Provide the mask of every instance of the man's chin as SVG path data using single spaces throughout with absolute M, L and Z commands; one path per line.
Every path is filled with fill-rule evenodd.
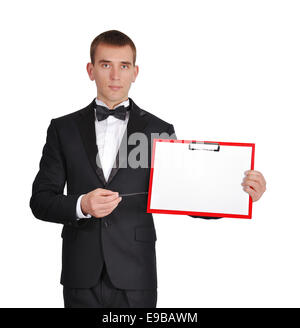
M 114 95 L 116 96 L 111 96 L 106 98 L 111 102 L 122 102 L 128 98 L 128 96 L 126 95 L 121 96 L 119 95 Z

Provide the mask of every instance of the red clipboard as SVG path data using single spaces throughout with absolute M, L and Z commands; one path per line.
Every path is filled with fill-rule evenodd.
M 246 170 L 252 169 L 253 171 L 254 167 L 255 143 L 240 143 L 230 142 L 208 141 L 183 140 L 157 139 L 153 139 L 153 144 L 151 164 L 150 177 L 148 192 L 147 212 L 151 213 L 172 214 L 214 217 L 225 217 L 249 219 L 252 219 L 252 198 L 243 191 L 246 195 L 246 200 L 248 203 L 247 209 L 244 202 L 244 209 L 243 213 L 233 213 L 225 211 L 214 211 L 182 210 L 168 208 L 164 208 L 152 205 L 151 202 L 153 194 L 153 181 L 156 170 L 155 163 L 156 165 L 156 150 L 158 146 L 163 147 L 168 147 L 170 148 L 171 144 L 182 144 L 181 146 L 177 145 L 180 149 L 189 145 L 189 147 L 193 147 L 193 145 L 200 145 L 206 147 L 213 145 L 219 145 L 219 150 L 223 150 L 222 156 L 225 156 L 225 151 L 233 150 L 234 148 L 237 152 L 246 151 L 246 148 L 243 149 L 238 147 L 248 147 L 247 150 L 248 157 L 250 162 L 247 167 L 243 170 L 243 175 Z M 239 184 L 242 191 L 241 182 L 242 184 L 242 177 Z M 196 156 L 203 156 L 204 153 L 200 153 Z M 168 143 L 170 146 L 160 144 L 162 143 Z M 159 185 L 157 182 L 155 186 Z M 231 148 L 225 148 L 227 147 L 233 147 Z M 163 154 L 163 151 L 159 152 Z

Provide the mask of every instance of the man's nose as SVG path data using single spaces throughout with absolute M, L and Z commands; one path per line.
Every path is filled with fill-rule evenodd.
M 112 80 L 116 80 L 120 78 L 119 69 L 115 67 L 112 67 L 111 72 L 111 78 Z

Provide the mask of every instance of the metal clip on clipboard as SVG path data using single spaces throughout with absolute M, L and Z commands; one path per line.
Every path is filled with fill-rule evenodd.
M 189 150 L 197 150 L 214 151 L 220 151 L 220 145 L 218 143 L 202 142 L 191 142 L 193 143 L 189 143 Z

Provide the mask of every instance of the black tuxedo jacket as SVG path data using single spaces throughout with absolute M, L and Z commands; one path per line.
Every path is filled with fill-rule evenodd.
M 87 107 L 67 115 L 51 120 L 38 172 L 33 183 L 30 204 L 31 209 L 35 217 L 42 220 L 63 224 L 62 234 L 63 238 L 61 284 L 75 288 L 89 288 L 97 283 L 105 261 L 108 273 L 115 287 L 122 289 L 155 289 L 157 285 L 155 244 L 156 240 L 156 233 L 151 212 L 147 214 L 147 194 L 124 197 L 115 210 L 104 218 L 94 218 L 77 220 L 76 213 L 76 204 L 79 196 L 98 188 L 105 188 L 122 193 L 131 193 L 148 191 L 151 162 L 151 150 L 152 146 L 151 133 L 175 135 L 173 126 L 150 113 L 141 109 L 129 97 L 130 105 L 130 114 L 128 124 L 122 142 L 127 142 L 130 135 L 136 132 L 143 132 L 148 137 L 148 167 L 131 168 L 128 162 L 128 156 L 117 156 L 119 167 L 113 168 L 107 182 L 105 181 L 102 170 L 96 163 L 98 151 L 96 143 L 94 106 L 95 98 Z M 127 154 L 138 145 L 128 145 Z M 67 196 L 62 193 L 67 182 Z

